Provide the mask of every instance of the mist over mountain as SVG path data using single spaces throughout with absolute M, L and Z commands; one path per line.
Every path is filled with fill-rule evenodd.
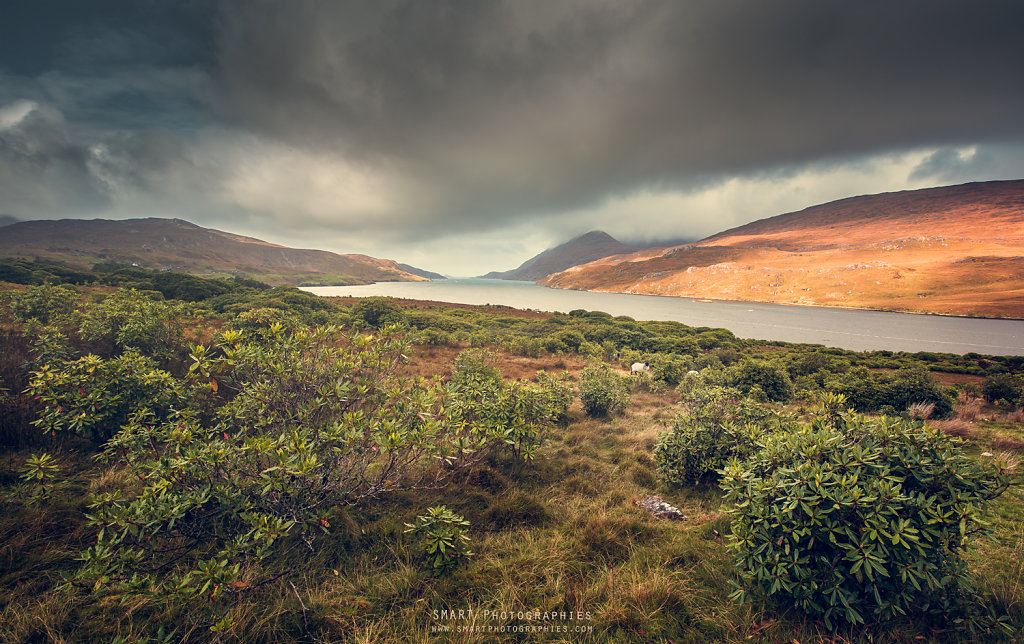
M 517 269 L 490 272 L 482 277 L 513 280 L 536 281 L 574 266 L 610 256 L 637 252 L 641 247 L 624 244 L 602 231 L 591 231 L 550 249 L 546 250 L 523 263 Z

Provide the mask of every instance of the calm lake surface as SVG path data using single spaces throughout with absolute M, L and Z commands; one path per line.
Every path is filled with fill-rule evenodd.
M 561 290 L 540 286 L 531 282 L 467 278 L 421 282 L 386 282 L 363 286 L 303 288 L 308 292 L 325 296 L 381 296 L 471 304 L 491 304 L 544 311 L 565 312 L 575 309 L 603 311 L 613 315 L 627 315 L 639 320 L 671 320 L 694 326 L 725 328 L 744 338 L 819 344 L 855 350 L 929 351 L 961 354 L 971 352 L 996 355 L 1024 355 L 1024 321 L 979 319 L 726 301 L 707 302 L 686 298 Z

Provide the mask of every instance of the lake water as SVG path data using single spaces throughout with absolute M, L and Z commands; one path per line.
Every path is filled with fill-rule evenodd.
M 490 304 L 553 312 L 566 312 L 576 309 L 603 311 L 613 315 L 628 315 L 638 320 L 671 320 L 690 325 L 729 329 L 739 337 L 826 345 L 853 350 L 930 351 L 962 354 L 970 352 L 997 355 L 1024 355 L 1024 321 L 967 318 L 726 301 L 700 301 L 689 298 L 589 292 L 553 289 L 530 282 L 468 278 L 420 282 L 385 282 L 362 286 L 332 287 L 311 287 L 302 289 L 318 295 L 359 297 L 377 295 L 468 304 Z

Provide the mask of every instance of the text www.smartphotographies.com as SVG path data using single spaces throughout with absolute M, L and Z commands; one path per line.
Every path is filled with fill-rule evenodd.
M 430 628 L 431 633 L 506 633 L 511 634 L 534 633 L 577 633 L 584 634 L 593 632 L 592 617 L 590 611 L 504 611 L 463 609 L 449 610 L 432 610 L 430 616 L 432 621 Z

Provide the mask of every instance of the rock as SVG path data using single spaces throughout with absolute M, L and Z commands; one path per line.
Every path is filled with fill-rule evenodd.
M 679 521 L 680 520 L 685 520 L 686 516 L 677 508 L 667 503 L 659 497 L 655 496 L 649 496 L 635 502 L 638 506 L 656 517 Z

